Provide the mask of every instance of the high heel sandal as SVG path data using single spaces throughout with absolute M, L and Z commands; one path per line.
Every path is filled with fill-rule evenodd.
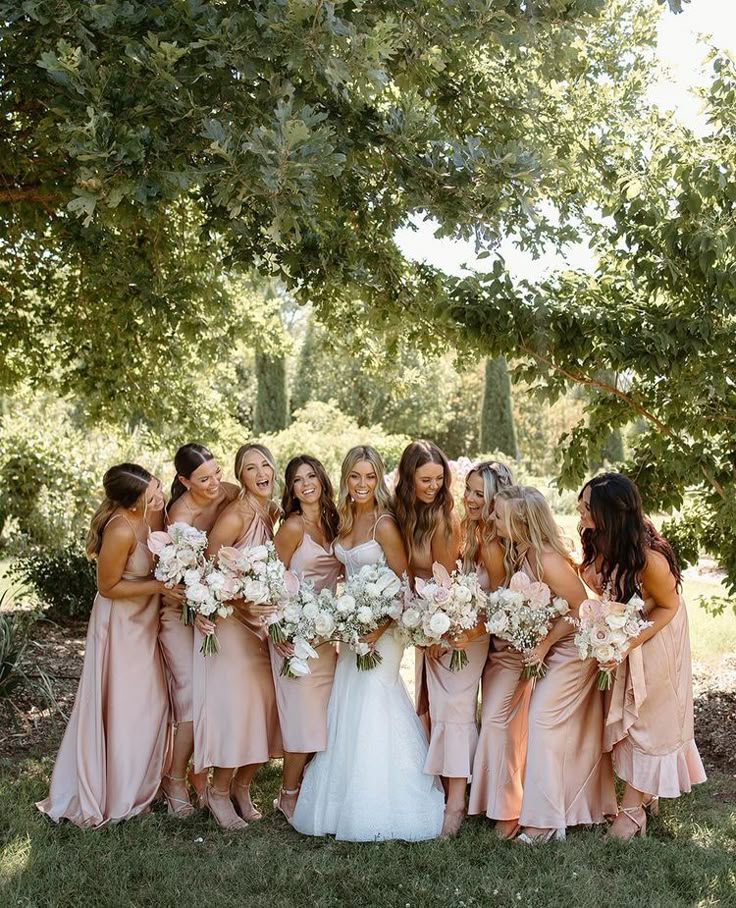
M 274 811 L 281 812 L 288 822 L 291 823 L 298 796 L 300 790 L 300 786 L 294 789 L 287 789 L 282 787 L 277 798 L 273 800 L 273 807 Z M 293 799 L 291 814 L 284 809 L 283 798 Z
M 247 793 L 247 805 L 244 811 L 237 798 L 234 799 L 234 805 L 236 810 L 244 820 L 250 822 L 262 819 L 263 815 L 261 811 L 256 806 L 252 801 L 250 795 L 250 784 L 239 783 L 234 777 L 231 783 L 231 795 L 233 786 L 240 789 L 244 789 Z
M 209 781 L 209 774 L 207 770 L 197 773 L 194 772 L 193 768 L 189 768 L 187 775 L 187 779 L 196 796 L 198 806 L 203 806 L 203 796 Z
M 445 809 L 443 823 L 440 838 L 451 838 L 456 837 L 467 814 L 466 808 L 451 810 Z
M 247 829 L 248 823 L 236 814 L 230 796 L 230 789 L 224 790 L 219 789 L 209 783 L 203 792 L 202 799 L 203 806 L 207 808 L 212 816 L 220 827 L 225 831 L 229 832 Z M 227 822 L 223 823 L 218 817 L 213 808 L 211 801 L 211 796 L 213 793 L 228 804 L 233 813 L 233 818 Z
M 502 840 L 510 840 L 515 838 L 520 832 L 521 828 L 518 820 L 509 820 L 507 821 L 496 821 L 494 828 L 494 833 L 496 837 Z M 503 823 L 510 824 L 506 829 L 499 824 Z
M 646 837 L 647 814 L 643 803 L 635 807 L 622 807 L 616 817 L 623 815 L 635 826 L 628 834 L 622 835 L 613 832 L 613 824 L 608 833 L 608 838 L 615 838 L 621 841 L 629 841 L 635 837 Z
M 543 833 L 532 835 L 525 832 L 521 832 L 514 841 L 529 845 L 535 845 L 544 844 L 553 841 L 566 841 L 566 828 L 552 828 Z
M 194 809 L 189 798 L 179 798 L 167 792 L 162 782 L 160 790 L 167 804 L 167 811 L 169 815 L 176 816 L 182 818 L 191 816 L 194 812 Z M 174 782 L 182 782 L 186 786 L 186 777 L 175 777 L 167 773 L 162 779 Z

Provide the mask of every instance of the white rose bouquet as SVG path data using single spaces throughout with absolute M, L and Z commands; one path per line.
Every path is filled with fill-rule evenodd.
M 585 600 L 580 604 L 578 620 L 574 621 L 577 628 L 575 641 L 580 659 L 594 658 L 600 664 L 614 661 L 620 663 L 625 657 L 629 641 L 639 635 L 643 630 L 652 624 L 643 617 L 643 600 L 635 595 L 627 603 L 611 600 L 605 597 L 602 601 L 594 600 Z M 600 668 L 597 680 L 598 690 L 608 690 L 612 683 L 612 670 Z
M 199 614 L 210 620 L 229 617 L 233 611 L 232 601 L 237 595 L 237 586 L 232 577 L 215 567 L 214 559 L 210 559 L 201 567 L 191 569 L 185 573 L 183 580 L 185 585 L 187 604 L 191 614 Z M 199 652 L 206 656 L 218 653 L 220 648 L 216 633 L 205 635 Z
M 328 588 L 316 593 L 311 582 L 299 579 L 296 574 L 287 570 L 284 575 L 284 585 L 289 597 L 279 603 L 278 611 L 269 619 L 268 634 L 275 643 L 292 643 L 295 652 L 284 659 L 280 674 L 293 679 L 311 673 L 308 660 L 320 658 L 315 647 L 329 640 L 335 628 L 334 609 L 334 596 Z
M 486 597 L 479 583 L 476 572 L 463 573 L 459 566 L 451 575 L 444 566 L 436 562 L 433 565 L 433 578 L 427 582 L 418 577 L 415 583 L 416 596 L 406 601 L 401 617 L 401 626 L 411 643 L 418 646 L 428 646 L 442 642 L 450 636 L 475 627 L 484 609 Z M 459 671 L 468 664 L 467 654 L 461 649 L 453 649 L 449 666 L 451 671 Z
M 508 588 L 502 588 L 488 595 L 486 628 L 489 633 L 509 642 L 513 648 L 523 653 L 531 651 L 546 637 L 554 620 L 569 613 L 569 604 L 563 599 L 552 596 L 550 588 L 542 582 L 532 581 L 524 572 L 517 572 L 510 579 Z M 547 669 L 543 664 L 539 666 L 524 666 L 521 678 L 543 677 Z
M 402 580 L 386 565 L 365 565 L 346 581 L 343 593 L 334 600 L 334 616 L 335 626 L 333 638 L 350 646 L 356 654 L 358 670 L 368 670 L 376 667 L 382 660 L 381 654 L 375 650 L 374 646 L 361 640 L 362 636 L 373 631 L 387 619 L 399 620 L 403 609 Z
M 237 548 L 232 546 L 222 547 L 218 553 L 218 568 L 231 580 L 237 591 L 235 597 L 257 604 L 271 603 L 276 604 L 286 600 L 288 596 L 284 583 L 285 568 L 278 556 L 273 542 L 260 545 Z
M 208 539 L 206 533 L 182 522 L 174 522 L 164 531 L 155 531 L 149 534 L 147 545 L 156 558 L 156 564 L 154 576 L 168 587 L 184 582 L 185 574 L 191 570 L 202 569 L 205 564 L 205 554 Z M 182 607 L 181 620 L 184 624 L 191 624 L 193 620 L 193 613 L 186 601 Z

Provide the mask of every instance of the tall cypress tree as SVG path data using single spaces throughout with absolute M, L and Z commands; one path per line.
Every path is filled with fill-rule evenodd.
M 486 361 L 485 376 L 485 383 L 480 416 L 480 447 L 482 452 L 499 451 L 512 457 L 516 457 L 517 449 L 511 399 L 511 387 L 505 357 L 501 356 Z
M 288 425 L 289 419 L 286 384 L 286 365 L 284 356 L 275 356 L 257 351 L 255 357 L 255 366 L 257 381 L 257 394 L 254 417 L 254 430 L 257 435 L 279 431 Z

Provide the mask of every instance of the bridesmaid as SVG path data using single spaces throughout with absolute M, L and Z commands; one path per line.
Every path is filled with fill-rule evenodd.
M 417 712 L 431 732 L 425 773 L 442 776 L 447 798 L 442 836 L 457 835 L 466 813 L 466 791 L 478 738 L 477 721 L 477 695 L 480 678 L 488 653 L 488 637 L 483 635 L 473 639 L 466 637 L 448 641 L 451 647 L 465 650 L 469 663 L 462 671 L 450 672 L 449 667 L 451 654 L 446 646 L 438 645 L 416 650 Z M 410 571 L 414 578 L 428 579 L 432 574 L 432 563 L 439 562 L 451 572 L 456 569 L 460 550 L 461 531 L 451 492 L 451 472 L 446 456 L 432 441 L 414 441 L 404 450 L 399 465 L 394 500 L 394 511 L 408 554 Z
M 624 841 L 646 833 L 646 806 L 655 806 L 658 797 L 676 797 L 707 778 L 694 739 L 693 701 L 690 647 L 687 612 L 681 593 L 681 573 L 672 548 L 643 514 L 638 487 L 627 477 L 618 473 L 604 473 L 587 482 L 579 494 L 580 531 L 583 547 L 583 577 L 592 589 L 615 600 L 627 602 L 633 594 L 642 596 L 651 626 L 630 642 L 625 660 L 616 669 L 605 726 L 604 749 L 612 752 L 615 771 L 626 783 L 621 807 L 609 834 Z
M 339 518 L 334 501 L 333 487 L 322 464 L 309 455 L 298 455 L 288 463 L 285 474 L 285 487 L 282 499 L 283 520 L 274 540 L 278 554 L 284 564 L 302 578 L 312 581 L 316 593 L 326 587 L 334 593 L 342 567 L 333 550 L 333 544 L 338 532 Z M 282 788 L 273 805 L 290 820 L 293 814 L 307 760 L 312 754 L 325 750 L 327 741 L 326 713 L 336 667 L 337 653 L 334 644 L 326 643 L 318 647 L 319 659 L 309 661 L 311 673 L 296 679 L 283 677 L 281 673 L 284 657 L 293 653 L 293 645 L 271 643 L 271 658 L 284 751 Z
M 160 529 L 164 504 L 160 482 L 141 466 L 125 463 L 109 468 L 103 479 L 105 497 L 92 518 L 86 548 L 89 558 L 97 560 L 97 594 L 90 614 L 83 667 L 74 706 L 53 770 L 49 797 L 36 806 L 55 821 L 65 818 L 80 826 L 97 827 L 109 822 L 127 819 L 148 810 L 158 791 L 169 754 L 169 703 L 163 665 L 157 641 L 160 594 L 165 585 L 152 577 L 153 558 L 146 545 L 149 526 Z M 181 587 L 167 591 L 175 602 L 184 600 Z
M 159 638 L 166 666 L 174 720 L 174 748 L 170 773 L 165 776 L 162 787 L 168 803 L 170 812 L 183 817 L 192 813 L 185 777 L 188 764 L 193 752 L 192 696 L 193 649 L 193 628 L 181 623 L 181 605 L 166 594 L 162 597 Z M 185 523 L 208 533 L 225 506 L 237 496 L 238 488 L 234 484 L 222 482 L 222 470 L 210 450 L 201 444 L 191 443 L 178 448 L 174 458 L 176 475 L 172 485 L 167 520 L 168 525 L 175 522 Z M 206 774 L 199 776 L 189 775 L 200 796 L 206 783 Z
M 205 790 L 203 800 L 220 826 L 228 830 L 245 829 L 249 820 L 259 820 L 262 815 L 250 798 L 250 785 L 258 767 L 270 758 L 282 756 L 276 700 L 266 633 L 264 623 L 274 606 L 239 602 L 230 617 L 217 621 L 216 630 L 221 652 L 205 657 L 199 653 L 203 635 L 215 631 L 215 624 L 198 615 L 195 620 L 194 667 L 193 683 L 194 761 L 196 773 L 214 766 L 212 781 Z M 246 547 L 265 543 L 273 538 L 273 524 L 279 510 L 272 498 L 276 470 L 271 453 L 260 444 L 246 444 L 238 450 L 235 460 L 235 474 L 242 487 L 239 497 L 224 508 L 211 530 L 207 554 L 215 557 L 222 546 Z
M 547 664 L 547 674 L 535 681 L 529 706 L 527 755 L 519 822 L 523 828 L 518 840 L 528 844 L 564 838 L 567 826 L 600 823 L 615 812 L 616 801 L 610 757 L 602 752 L 603 716 L 602 697 L 596 686 L 597 664 L 592 660 L 580 661 L 574 642 L 574 627 L 562 616 L 554 622 L 548 636 L 525 658 L 528 665 Z M 570 607 L 569 617 L 574 617 L 586 595 L 568 547 L 545 499 L 537 489 L 527 486 L 514 486 L 497 492 L 494 511 L 497 533 L 505 545 L 506 577 L 519 570 L 548 585 L 553 595 L 565 599 Z
M 480 736 L 474 760 L 468 812 L 472 815 L 483 814 L 496 821 L 495 832 L 502 839 L 512 838 L 519 830 L 518 820 L 522 798 L 522 783 L 526 758 L 528 711 L 532 686 L 531 681 L 519 678 L 523 667 L 521 654 L 499 638 L 492 643 L 482 678 L 482 703 Z M 465 502 L 466 516 L 463 526 L 464 567 L 471 571 L 474 563 L 478 565 L 484 589 L 492 592 L 505 582 L 504 549 L 497 536 L 493 516 L 496 496 L 500 489 L 510 487 L 513 482 L 511 471 L 502 463 L 487 461 L 474 466 L 466 478 Z

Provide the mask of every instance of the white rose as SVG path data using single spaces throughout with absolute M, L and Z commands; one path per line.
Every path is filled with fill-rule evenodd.
M 614 647 L 609 644 L 609 645 L 598 646 L 594 647 L 593 652 L 594 658 L 600 663 L 604 663 L 613 660 L 616 656 Z
M 449 630 L 450 624 L 450 620 L 446 613 L 437 610 L 431 617 L 429 623 L 429 627 L 433 635 L 438 637 L 443 635 Z
M 196 582 L 186 587 L 186 598 L 192 602 L 197 603 L 205 603 L 209 598 L 209 592 L 206 586 L 200 582 Z
M 192 585 L 199 582 L 201 578 L 200 571 L 196 569 L 189 569 L 184 573 L 183 577 L 183 581 L 187 586 Z
M 571 610 L 567 601 L 560 597 L 555 597 L 552 602 L 553 605 L 556 611 L 559 615 L 565 615 Z
M 256 604 L 261 604 L 267 602 L 269 597 L 269 591 L 267 585 L 261 581 L 253 579 L 249 579 L 245 584 L 243 591 L 243 596 L 246 601 Z
M 386 615 L 393 620 L 397 621 L 401 617 L 402 611 L 402 605 L 399 601 L 394 601 L 386 610 Z
M 374 620 L 374 615 L 370 607 L 366 606 L 361 606 L 357 611 L 356 616 L 357 620 L 362 624 L 371 624 Z
M 490 616 L 486 624 L 486 630 L 491 634 L 500 634 L 508 628 L 508 620 L 506 614 L 502 611 L 498 611 Z
M 353 647 L 354 651 L 357 655 L 366 655 L 372 650 L 369 644 L 362 641 L 357 641 Z
M 231 606 L 226 605 L 222 604 L 217 609 L 217 614 L 222 618 L 226 618 L 231 615 L 233 610 Z
M 338 598 L 336 602 L 336 607 L 339 613 L 348 613 L 354 610 L 356 603 L 354 598 L 348 594 L 344 594 Z
M 467 603 L 471 601 L 472 597 L 472 591 L 466 587 L 458 584 L 454 592 L 456 601 L 460 603 Z
M 407 628 L 412 629 L 419 626 L 421 619 L 421 613 L 416 608 L 410 607 L 403 612 L 401 619 L 401 623 Z
M 314 601 L 307 601 L 302 608 L 302 613 L 305 618 L 309 620 L 315 619 L 319 612 L 318 604 Z
M 332 615 L 328 612 L 322 611 L 317 614 L 314 623 L 317 634 L 325 637 L 330 635 L 334 629 L 335 625 Z
M 283 611 L 284 621 L 291 623 L 296 623 L 299 621 L 300 615 L 299 607 L 295 604 L 288 604 Z

